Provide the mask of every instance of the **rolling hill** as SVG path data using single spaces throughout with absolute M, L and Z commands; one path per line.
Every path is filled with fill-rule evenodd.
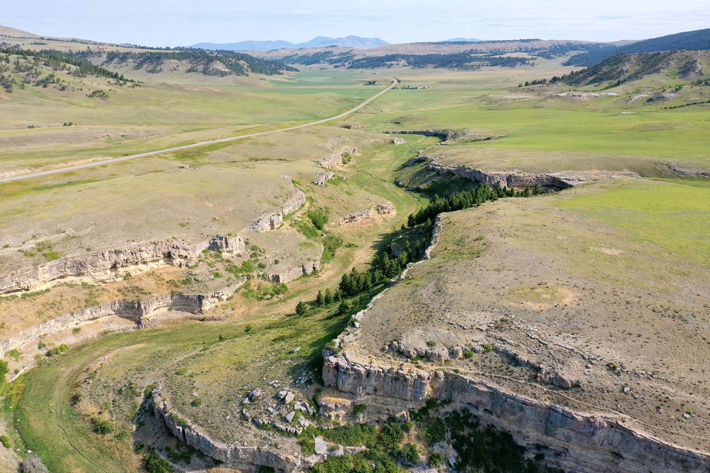
M 646 52 L 631 54 L 619 54 L 605 59 L 600 63 L 581 70 L 572 72 L 562 77 L 561 82 L 574 86 L 597 85 L 607 82 L 616 85 L 640 79 L 653 74 L 663 74 L 684 79 L 693 80 L 706 77 L 707 64 L 710 63 L 710 53 L 703 51 L 665 51 L 661 52 Z
M 680 50 L 706 50 L 710 49 L 710 29 L 699 30 L 674 34 L 646 40 L 622 46 L 606 48 L 574 55 L 564 64 L 570 66 L 576 66 L 583 67 L 592 66 L 599 63 L 609 57 L 619 54 L 643 53 Z

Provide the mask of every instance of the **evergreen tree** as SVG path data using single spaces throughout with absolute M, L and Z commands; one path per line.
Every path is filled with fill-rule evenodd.
M 350 304 L 346 301 L 342 301 L 338 308 L 338 314 L 341 315 L 349 315 L 351 310 L 352 310 Z
M 295 309 L 297 315 L 301 316 L 305 314 L 307 310 L 307 306 L 306 305 L 303 301 L 299 301 Z
M 323 307 L 326 305 L 326 302 L 324 294 L 319 290 L 316 300 L 316 302 L 318 306 Z
M 333 296 L 330 290 L 331 289 L 326 289 L 325 295 L 324 298 L 326 304 L 328 304 L 328 305 L 333 303 Z

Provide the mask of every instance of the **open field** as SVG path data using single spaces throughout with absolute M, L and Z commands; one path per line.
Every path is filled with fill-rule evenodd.
M 594 87 L 575 88 L 563 85 L 517 88 L 518 83 L 565 74 L 570 68 L 560 68 L 558 61 L 539 61 L 536 68 L 493 68 L 473 72 L 407 69 L 398 71 L 396 75 L 403 85 L 432 87 L 425 90 L 394 90 L 378 102 L 384 113 L 348 118 L 353 123 L 364 122 L 380 131 L 396 129 L 470 129 L 478 135 L 503 136 L 490 141 L 470 143 L 463 142 L 432 150 L 430 155 L 444 158 L 444 164 L 465 164 L 478 169 L 507 171 L 544 172 L 595 170 L 634 171 L 646 176 L 690 176 L 710 169 L 707 140 L 710 136 L 708 104 L 670 110 L 661 108 L 710 99 L 710 87 L 690 85 L 690 80 L 658 74 L 592 94 Z M 648 103 L 645 99 L 682 84 L 682 90 L 669 99 Z
M 271 396 L 287 385 L 302 399 L 310 399 L 318 386 L 321 348 L 345 328 L 350 319 L 336 315 L 338 303 L 293 317 L 297 301 L 313 301 L 318 290 L 335 289 L 344 271 L 367 269 L 376 251 L 384 249 L 412 212 L 426 205 L 435 193 L 471 188 L 474 183 L 431 175 L 429 192 L 408 192 L 394 184 L 419 149 L 447 164 L 463 164 L 486 170 L 558 171 L 631 170 L 644 176 L 691 177 L 710 168 L 710 123 L 704 105 L 661 111 L 661 105 L 626 101 L 646 88 L 674 87 L 683 80 L 661 75 L 608 90 L 619 94 L 571 100 L 568 88 L 517 87 L 518 83 L 569 72 L 558 59 L 527 67 L 466 71 L 396 69 L 371 72 L 308 69 L 285 77 L 205 78 L 199 83 L 183 83 L 187 75 L 140 76 L 141 80 L 159 79 L 135 89 L 112 85 L 106 102 L 86 98 L 87 89 L 110 87 L 103 79 L 87 79 L 73 92 L 31 87 L 0 96 L 0 161 L 3 172 L 12 173 L 268 129 L 333 116 L 381 90 L 361 83 L 391 74 L 405 85 L 433 87 L 425 90 L 394 89 L 346 119 L 317 126 L 0 185 L 0 269 L 1 273 L 45 262 L 46 242 L 61 257 L 157 239 L 198 240 L 210 235 L 242 232 L 255 217 L 274 210 L 291 195 L 285 174 L 306 194 L 307 204 L 274 232 L 245 232 L 250 249 L 235 258 L 204 257 L 204 265 L 228 278 L 228 266 L 251 259 L 270 270 L 295 266 L 320 258 L 327 235 L 343 237 L 343 244 L 317 274 L 291 281 L 285 293 L 265 296 L 271 284 L 256 278 L 198 321 L 179 313 L 154 329 L 104 335 L 104 329 L 130 328 L 125 320 L 99 321 L 51 338 L 51 345 L 72 344 L 65 354 L 47 358 L 13 384 L 27 387 L 22 399 L 5 398 L 5 423 L 16 426 L 26 448 L 37 451 L 53 472 L 138 470 L 142 456 L 134 451 L 135 442 L 179 448 L 158 424 L 139 413 L 142 389 L 156 383 L 178 412 L 220 441 L 277 446 L 289 454 L 301 450 L 293 439 L 242 420 L 243 398 L 256 386 L 267 391 L 263 402 L 246 405 L 253 415 L 283 420 L 284 409 L 271 416 Z M 393 367 L 454 370 L 513 392 L 575 409 L 630 417 L 628 425 L 684 446 L 710 450 L 707 397 L 710 347 L 710 188 L 706 181 L 638 179 L 608 180 L 546 196 L 498 200 L 444 217 L 442 238 L 431 260 L 417 265 L 368 312 L 358 338 L 346 346 L 348 356 Z M 44 294 L 0 302 L 4 334 L 48 318 L 116 298 L 132 299 L 171 292 L 190 275 L 186 268 L 163 267 L 99 287 L 59 286 Z M 442 365 L 385 354 L 380 350 L 394 339 L 413 346 L 491 345 L 492 351 Z M 405 134 L 399 146 L 382 132 L 394 129 L 469 129 L 477 136 L 505 136 L 488 141 L 439 144 L 439 138 Z M 312 183 L 323 170 L 317 162 L 350 147 L 358 148 L 323 187 Z M 564 391 L 537 378 L 532 365 L 544 366 L 581 386 Z M 395 211 L 345 225 L 341 219 L 391 202 Z M 710 93 L 707 87 L 687 87 L 664 107 Z M 330 218 L 322 231 L 310 230 L 308 210 L 322 211 Z M 115 432 L 102 436 L 92 431 L 92 418 L 109 420 Z M 501 350 L 514 348 L 532 364 L 516 365 Z M 194 453 L 194 471 L 211 463 Z M 533 334 L 550 347 L 544 350 L 526 335 Z M 7 355 L 11 370 L 23 364 Z
M 0 121 L 1 173 L 8 176 L 48 167 L 85 162 L 238 135 L 256 131 L 263 131 L 288 124 L 297 124 L 334 116 L 356 105 L 376 92 L 375 88 L 362 86 L 361 74 L 353 72 L 337 73 L 303 73 L 296 76 L 259 76 L 223 78 L 204 76 L 178 78 L 178 83 L 169 84 L 155 77 L 140 77 L 145 83 L 134 88 L 132 83 L 117 85 L 116 81 L 98 77 L 76 78 L 63 71 L 53 71 L 43 67 L 39 73 L 54 74 L 54 80 L 63 81 L 63 85 L 15 87 L 12 93 L 0 92 L 0 107 L 3 111 Z M 89 98 L 97 90 L 109 94 L 107 99 Z M 15 74 L 18 83 L 22 82 L 21 74 Z

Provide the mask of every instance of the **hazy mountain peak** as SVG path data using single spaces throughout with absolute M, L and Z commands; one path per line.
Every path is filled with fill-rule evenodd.
M 281 40 L 275 41 L 245 41 L 233 43 L 220 44 L 214 43 L 200 43 L 190 46 L 191 48 L 231 50 L 237 51 L 244 50 L 269 50 L 291 48 L 314 48 L 332 46 L 350 47 L 364 49 L 387 45 L 388 43 L 378 38 L 364 38 L 351 35 L 346 37 L 334 38 L 322 36 L 318 36 L 307 42 L 295 44 L 290 42 Z

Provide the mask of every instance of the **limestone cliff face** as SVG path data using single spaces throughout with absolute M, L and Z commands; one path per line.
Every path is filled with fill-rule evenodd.
M 439 164 L 435 162 L 430 162 L 428 168 L 434 171 L 452 174 L 458 177 L 461 177 L 487 184 L 492 187 L 497 184 L 505 188 L 524 189 L 527 185 L 531 188 L 538 184 L 543 190 L 552 191 L 557 191 L 573 187 L 575 183 L 563 179 L 559 177 L 547 174 L 535 174 L 508 172 L 485 172 L 465 166 L 451 166 Z
M 274 468 L 278 473 L 290 473 L 301 470 L 301 459 L 264 447 L 254 447 L 235 445 L 229 445 L 212 439 L 196 426 L 179 418 L 176 414 L 172 413 L 168 402 L 154 391 L 152 397 L 153 410 L 155 417 L 164 421 L 167 427 L 179 440 L 231 468 L 248 469 L 256 470 L 261 465 Z
M 105 317 L 116 316 L 135 321 L 138 327 L 149 326 L 151 317 L 163 309 L 170 309 L 197 314 L 201 314 L 216 303 L 227 299 L 244 281 L 240 281 L 221 290 L 205 294 L 166 294 L 142 302 L 132 301 L 115 301 L 77 311 L 25 329 L 8 338 L 0 340 L 0 351 L 5 352 L 36 341 L 40 336 L 54 333 Z
M 333 153 L 326 158 L 319 160 L 319 164 L 322 168 L 327 169 L 343 164 L 343 158 L 346 154 L 349 155 L 358 155 L 359 153 L 358 148 L 351 146 L 344 146 L 338 151 Z
M 280 273 L 267 273 L 266 275 L 267 279 L 277 283 L 286 283 L 297 279 L 305 274 L 310 274 L 319 271 L 321 266 L 320 261 L 316 261 L 314 262 L 310 262 L 302 266 Z
M 448 130 L 389 130 L 384 133 L 391 134 L 410 134 L 426 136 L 431 137 L 436 137 L 440 138 L 445 141 L 453 139 L 456 135 L 456 133 L 452 131 Z
M 169 264 L 180 266 L 187 260 L 196 257 L 205 249 L 224 252 L 236 252 L 244 249 L 243 240 L 238 236 L 218 236 L 212 239 L 190 244 L 185 244 L 172 240 L 162 241 L 116 249 L 112 249 L 79 258 L 66 257 L 42 265 L 0 278 L 0 295 L 30 291 L 61 281 L 84 280 L 101 281 L 115 278 L 117 270 L 154 264 Z
M 501 430 L 510 432 L 519 444 L 532 446 L 537 443 L 548 445 L 555 455 L 549 457 L 551 464 L 565 470 L 583 473 L 668 473 L 675 472 L 698 473 L 710 471 L 710 456 L 699 452 L 678 447 L 626 427 L 620 419 L 612 419 L 597 415 L 577 413 L 559 406 L 543 404 L 531 399 L 505 392 L 461 375 L 442 371 L 409 373 L 351 362 L 344 355 L 334 356 L 332 350 L 326 349 L 324 355 L 323 380 L 326 386 L 332 386 L 343 392 L 359 396 L 372 395 L 393 397 L 409 401 L 422 401 L 428 398 L 448 400 L 467 407 L 483 420 Z
M 283 217 L 296 211 L 306 203 L 306 194 L 292 184 L 290 177 L 286 176 L 281 176 L 285 179 L 290 182 L 294 190 L 294 195 L 286 202 L 282 205 L 278 211 L 265 214 L 250 223 L 249 230 L 257 232 L 263 232 L 275 230 L 283 224 Z
M 378 205 L 362 211 L 352 214 L 341 219 L 340 224 L 346 224 L 353 223 L 367 219 L 373 217 L 376 213 L 381 214 L 389 214 L 394 212 L 394 206 L 390 201 L 386 204 L 382 205 Z

